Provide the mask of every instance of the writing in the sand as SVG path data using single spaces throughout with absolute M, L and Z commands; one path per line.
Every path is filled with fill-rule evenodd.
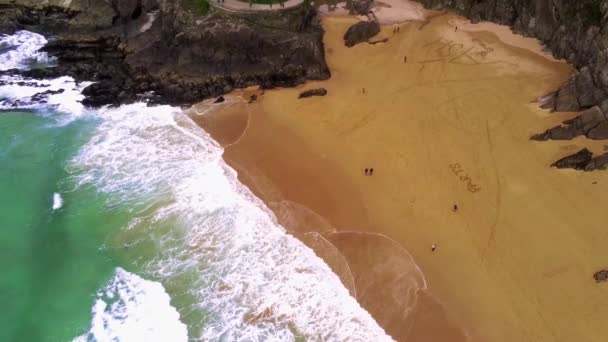
M 449 164 L 449 168 L 451 169 L 452 173 L 458 177 L 461 182 L 465 183 L 466 186 L 468 191 L 474 194 L 480 191 L 481 187 L 473 183 L 473 181 L 469 174 L 465 172 L 465 171 L 459 163 L 451 163 L 453 164 Z

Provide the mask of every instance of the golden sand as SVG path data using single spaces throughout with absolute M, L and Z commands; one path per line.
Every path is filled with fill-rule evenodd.
M 419 23 L 404 24 L 396 35 L 391 25 L 380 34 L 389 38 L 388 43 L 344 48 L 342 37 L 353 18 L 324 18 L 326 55 L 333 76 L 329 81 L 308 83 L 304 87 L 267 91 L 251 104 L 246 101 L 254 91 L 237 92 L 205 115 L 192 117 L 225 146 L 225 160 L 239 172 L 239 178 L 273 209 L 281 223 L 323 257 L 363 306 L 395 339 L 415 341 L 462 341 L 468 339 L 472 341 L 606 341 L 605 320 L 608 314 L 608 287 L 594 282 L 592 274 L 608 264 L 605 194 L 608 172 L 587 173 L 549 168 L 550 163 L 585 146 L 598 153 L 606 144 L 579 139 L 565 142 L 532 142 L 528 138 L 575 114 L 550 114 L 538 108 L 534 100 L 556 88 L 571 73 L 569 66 L 543 56 L 538 44 L 529 49 L 530 42 L 489 24 L 471 33 L 464 26 L 455 31 L 453 15 L 437 17 L 422 29 Z M 321 86 L 329 89 L 326 97 L 297 99 L 300 91 Z M 374 176 L 363 175 L 367 167 L 374 167 Z M 209 110 L 209 105 L 200 104 L 195 111 Z M 434 253 L 429 248 L 434 242 L 438 248 Z

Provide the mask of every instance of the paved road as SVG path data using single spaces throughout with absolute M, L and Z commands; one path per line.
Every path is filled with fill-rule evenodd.
M 223 0 L 221 3 L 216 0 L 209 0 L 210 5 L 214 7 L 219 8 L 230 11 L 239 12 L 271 11 L 275 11 L 284 10 L 296 7 L 301 5 L 306 0 L 289 0 L 284 2 L 284 7 L 281 7 L 280 4 L 273 4 L 271 8 L 269 4 L 253 4 L 251 5 L 247 2 L 236 0 Z

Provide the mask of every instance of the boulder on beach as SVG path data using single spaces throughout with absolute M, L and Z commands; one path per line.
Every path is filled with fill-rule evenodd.
M 596 272 L 593 277 L 597 283 L 604 282 L 608 281 L 608 270 L 602 270 L 597 272 Z
M 363 42 L 367 42 L 370 38 L 376 35 L 380 32 L 380 27 L 378 23 L 374 21 L 361 21 L 351 26 L 347 31 L 344 36 L 345 46 L 350 47 Z
M 327 90 L 324 88 L 315 88 L 317 89 L 313 89 L 307 90 L 301 93 L 300 94 L 298 98 L 306 98 L 316 96 L 323 96 L 327 95 Z
M 592 160 L 593 156 L 592 152 L 585 148 L 574 154 L 561 159 L 551 165 L 552 167 L 561 168 L 559 169 L 566 168 L 570 168 L 578 170 L 584 170 L 591 160 Z

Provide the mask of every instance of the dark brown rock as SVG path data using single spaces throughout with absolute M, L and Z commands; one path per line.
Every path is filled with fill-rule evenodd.
M 48 78 L 68 75 L 77 79 L 97 82 L 84 90 L 85 99 L 83 103 L 89 106 L 115 105 L 147 99 L 152 103 L 187 105 L 207 98 L 218 97 L 234 89 L 257 85 L 263 88 L 290 87 L 312 80 L 326 79 L 331 75 L 325 62 L 320 21 L 315 10 L 305 6 L 287 11 L 256 14 L 253 18 L 245 14 L 211 11 L 203 16 L 181 7 L 182 1 L 162 0 L 87 0 L 76 10 L 62 15 L 55 38 L 44 49 L 58 60 L 58 66 L 40 71 L 9 71 L 33 78 Z M 50 32 L 42 24 L 42 16 L 33 14 L 20 21 L 19 16 L 23 13 L 46 11 L 48 6 L 32 0 L 36 8 L 20 5 L 0 6 L 0 29 L 4 28 L 2 18 L 6 19 L 5 33 L 23 28 L 25 20 L 31 29 L 44 33 Z M 19 3 L 27 3 L 31 0 L 15 0 Z
M 599 140 L 608 139 L 608 116 L 606 111 L 608 108 L 608 102 L 604 102 L 601 106 L 595 106 L 585 111 L 576 118 L 564 121 L 563 125 L 554 127 L 541 134 L 534 135 L 531 139 L 540 141 L 551 140 L 569 140 L 583 135 L 590 139 Z
M 306 98 L 316 96 L 323 96 L 327 95 L 327 90 L 324 88 L 315 88 L 317 89 L 312 89 L 304 91 L 305 92 L 300 93 L 298 98 Z
M 450 8 L 475 22 L 485 20 L 511 26 L 515 32 L 540 39 L 557 58 L 565 59 L 576 67 L 573 77 L 557 90 L 554 103 L 547 103 L 553 111 L 576 111 L 598 105 L 608 97 L 608 40 L 608 5 L 605 1 L 593 0 L 560 1 L 546 0 L 417 0 L 428 8 Z
M 593 275 L 593 277 L 597 283 L 604 282 L 608 281 L 608 271 L 606 270 L 602 270 L 597 272 Z
M 586 165 L 585 170 L 586 171 L 607 170 L 608 168 L 608 153 L 605 153 L 593 159 Z
M 570 168 L 578 170 L 585 170 L 586 167 L 592 159 L 593 153 L 585 148 L 574 154 L 561 159 L 550 166 L 562 169 L 565 168 Z
M 349 8 L 349 14 L 356 15 L 366 15 L 371 12 L 374 2 L 374 0 L 351 0 L 347 2 L 346 6 L 348 10 Z
M 380 28 L 379 24 L 375 21 L 361 21 L 349 27 L 347 31 L 344 36 L 345 46 L 350 47 L 363 42 L 367 42 L 371 38 L 376 35 L 380 32 Z

